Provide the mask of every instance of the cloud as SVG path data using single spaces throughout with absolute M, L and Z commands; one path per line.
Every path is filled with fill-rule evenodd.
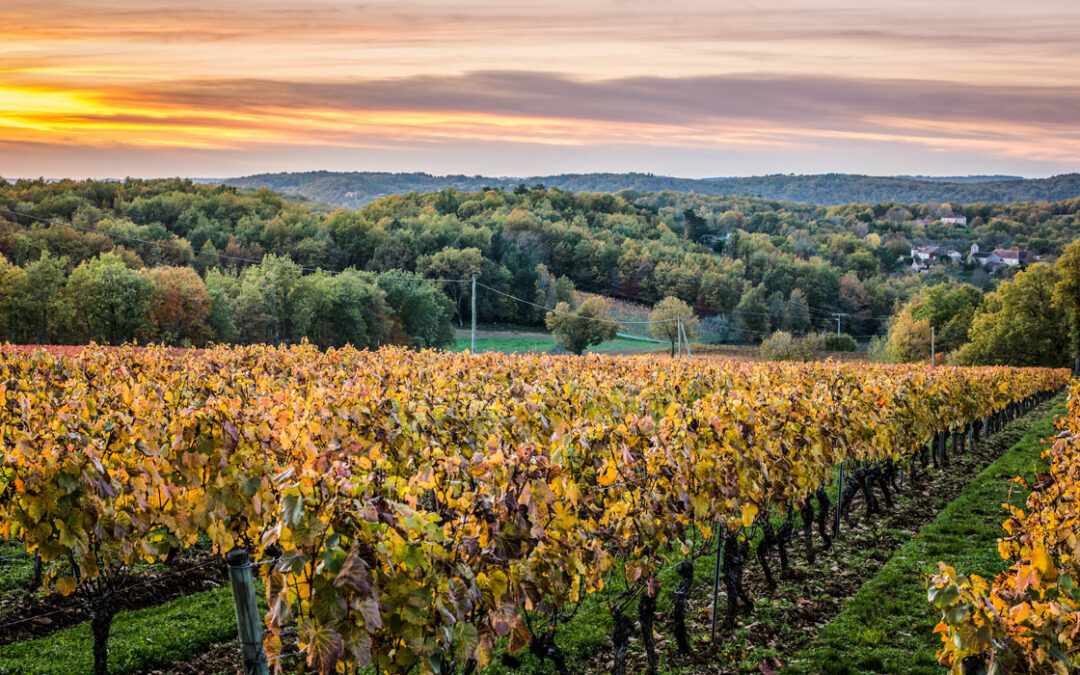
M 832 129 L 870 130 L 879 127 L 882 119 L 940 120 L 943 129 L 961 121 L 1072 128 L 1080 105 L 1080 87 L 963 84 L 929 80 L 893 80 L 796 75 L 739 74 L 679 78 L 641 77 L 588 81 L 560 74 L 504 71 L 471 73 L 461 76 L 428 76 L 348 82 L 304 82 L 268 80 L 198 80 L 101 91 L 103 97 L 129 105 L 246 112 L 292 110 L 465 112 L 539 118 L 670 125 L 706 124 L 720 120 L 753 121 L 764 127 L 774 122 Z
M 887 148 L 895 156 L 979 156 L 1074 167 L 1080 156 L 1080 132 L 1074 122 L 1080 99 L 1080 44 L 1073 35 L 1080 8 L 1074 0 L 1018 4 L 1013 0 L 898 0 L 888 3 L 854 3 L 847 0 L 771 0 L 767 3 L 702 0 L 657 3 L 651 0 L 552 0 L 542 5 L 481 0 L 372 2 L 260 0 L 58 0 L 47 5 L 28 0 L 6 0 L 0 10 L 8 38 L 0 48 L 0 142 L 37 143 L 68 149 L 83 163 L 94 153 L 75 153 L 75 148 L 108 149 L 114 162 L 121 148 L 204 153 L 197 157 L 239 157 L 285 147 L 292 162 L 306 150 L 318 162 L 329 146 L 414 157 L 434 148 L 501 147 L 510 154 L 526 148 L 621 148 L 614 156 L 656 157 L 658 149 L 757 154 L 784 172 L 783 157 L 857 147 Z M 897 168 L 902 172 L 931 172 L 923 165 Z

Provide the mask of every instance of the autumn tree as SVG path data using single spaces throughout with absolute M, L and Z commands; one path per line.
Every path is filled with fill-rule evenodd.
M 548 313 L 545 321 L 547 328 L 551 330 L 556 341 L 571 353 L 580 355 L 587 348 L 615 338 L 618 330 L 618 324 L 608 318 L 607 303 L 603 298 L 593 296 L 587 299 L 574 309 L 566 302 L 559 302 L 553 310 Z
M 660 340 L 667 340 L 670 344 L 670 354 L 674 357 L 676 344 L 680 342 L 679 331 L 680 319 L 687 340 L 694 338 L 694 330 L 697 324 L 697 318 L 689 305 L 676 297 L 669 296 L 660 301 L 653 309 L 649 316 L 650 325 L 648 330 L 652 336 Z
M 154 337 L 170 344 L 203 346 L 212 335 L 207 319 L 211 311 L 211 299 L 204 282 L 192 267 L 157 267 L 147 272 L 154 285 L 150 309 Z
M 1080 239 L 1067 246 L 1063 254 L 1055 263 L 1058 280 L 1054 290 L 1054 300 L 1066 311 L 1069 320 L 1074 354 L 1074 375 L 1080 375 Z
M 969 335 L 971 341 L 960 353 L 961 362 L 974 365 L 1061 366 L 1067 362 L 1071 344 L 1067 310 L 1054 298 L 1059 277 L 1054 268 L 1044 263 L 1037 263 L 1016 274 L 1013 280 L 1003 282 L 997 290 L 987 295 L 983 304 L 974 317 Z

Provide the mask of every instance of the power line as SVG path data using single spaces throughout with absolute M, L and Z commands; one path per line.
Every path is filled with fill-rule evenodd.
M 599 317 L 587 317 L 571 312 L 563 312 L 526 300 L 517 297 L 477 281 L 477 286 L 488 290 L 499 295 L 554 314 L 618 325 L 651 325 L 677 322 L 677 319 L 669 319 L 638 321 L 624 321 Z

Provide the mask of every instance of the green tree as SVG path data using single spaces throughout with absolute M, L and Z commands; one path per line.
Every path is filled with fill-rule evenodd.
M 1060 367 L 1068 362 L 1071 342 L 1067 312 L 1054 298 L 1058 277 L 1054 268 L 1044 263 L 1037 263 L 1018 273 L 1012 281 L 1005 281 L 993 292 L 987 295 L 983 304 L 973 319 L 970 334 L 971 341 L 960 353 L 960 362 L 973 365 L 996 364 L 1019 366 L 1047 366 Z
M 762 284 L 744 292 L 736 308 L 735 313 L 738 327 L 741 332 L 740 340 L 757 342 L 770 331 L 768 308 L 765 298 L 765 288 Z
M 0 254 L 0 339 L 7 340 L 16 340 L 23 322 L 24 308 L 23 299 L 20 292 L 25 286 L 25 271 L 18 266 L 9 262 L 6 257 Z
M 811 320 L 806 295 L 801 289 L 795 288 L 791 292 L 785 307 L 783 321 L 785 330 L 793 334 L 804 334 L 811 328 Z
M 288 341 L 291 324 L 293 292 L 302 273 L 288 257 L 279 257 L 271 254 L 264 257 L 261 265 L 253 265 L 244 269 L 240 276 L 238 290 L 234 304 L 234 319 L 239 337 L 243 342 L 280 344 Z
M 417 262 L 417 272 L 427 278 L 449 280 L 445 282 L 439 282 L 439 286 L 445 291 L 454 303 L 455 315 L 460 326 L 464 324 L 464 304 L 471 299 L 471 284 L 463 281 L 468 280 L 474 275 L 479 276 L 484 270 L 484 256 L 478 248 L 457 249 L 450 247 L 446 247 L 433 255 L 421 257 Z
M 292 331 L 290 340 L 297 341 L 304 338 L 323 348 L 343 346 L 349 344 L 361 348 L 375 348 L 383 341 L 390 325 L 383 291 L 370 279 L 351 269 L 338 274 L 331 274 L 321 271 L 301 277 L 296 281 L 288 301 Z
M 453 345 L 456 340 L 452 323 L 454 308 L 451 300 L 421 276 L 399 270 L 392 270 L 378 279 L 378 285 L 385 295 L 387 305 L 391 314 L 392 325 L 389 331 L 391 341 L 417 348 L 433 348 Z
M 546 316 L 547 311 L 553 309 L 560 301 L 572 306 L 574 302 L 574 295 L 575 289 L 572 280 L 565 276 L 557 278 L 551 273 L 546 265 L 541 263 L 536 265 L 535 270 L 536 279 L 534 287 L 534 302 L 543 308 L 534 308 L 540 317 Z
M 617 324 L 607 318 L 607 309 L 605 301 L 598 297 L 589 297 L 574 311 L 567 302 L 561 302 L 546 316 L 546 325 L 552 332 L 557 343 L 573 354 L 582 354 L 586 348 L 615 338 L 618 330 Z
M 150 325 L 150 310 L 154 286 L 148 275 L 126 267 L 121 256 L 115 253 L 103 253 L 97 257 L 82 263 L 71 273 L 63 293 L 72 307 L 78 310 L 72 314 L 70 338 L 80 343 L 93 341 L 116 345 L 144 334 Z
M 1074 375 L 1080 375 L 1080 239 L 1068 245 L 1065 249 L 1063 254 L 1055 263 L 1058 280 L 1054 290 L 1054 299 L 1066 312 L 1069 319 L 1074 355 Z
M 41 257 L 25 266 L 22 282 L 17 289 L 18 304 L 23 314 L 18 338 L 20 342 L 43 344 L 49 344 L 55 341 L 65 341 L 64 329 L 70 322 L 71 306 L 64 292 L 68 262 L 66 258 L 58 258 L 46 252 Z
M 230 343 L 236 338 L 237 330 L 233 317 L 234 312 L 233 305 L 239 293 L 239 278 L 232 274 L 223 273 L 220 269 L 212 268 L 205 278 L 205 283 L 210 300 L 210 310 L 206 318 L 207 324 L 211 330 L 213 340 L 222 343 Z
M 697 320 L 692 308 L 688 304 L 676 297 L 668 296 L 655 305 L 649 316 L 649 321 L 653 322 L 649 327 L 649 331 L 652 336 L 660 340 L 668 340 L 670 344 L 670 354 L 674 357 L 676 345 L 679 341 L 679 319 L 681 318 L 682 326 L 686 335 L 687 339 L 693 339 Z
M 915 319 L 928 319 L 935 332 L 935 346 L 938 352 L 945 353 L 958 349 L 966 343 L 972 320 L 983 299 L 983 294 L 976 288 L 970 285 L 952 282 L 929 287 L 912 301 L 912 314 Z
M 933 332 L 933 347 L 937 355 L 945 355 L 957 351 L 966 344 L 974 315 L 983 301 L 983 294 L 973 286 L 950 281 L 926 288 L 902 306 L 890 321 L 886 351 L 900 361 L 914 361 L 929 360 L 931 355 L 931 332 Z

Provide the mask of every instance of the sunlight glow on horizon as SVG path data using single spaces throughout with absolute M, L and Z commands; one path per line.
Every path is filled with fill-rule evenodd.
M 824 171 L 950 173 L 985 162 L 987 173 L 1067 172 L 1080 165 L 1080 131 L 1073 120 L 1080 98 L 1079 46 L 1067 28 L 1080 20 L 1080 6 L 1055 0 L 1022 10 L 1006 0 L 946 3 L 910 0 L 882 9 L 844 0 L 830 0 L 811 11 L 794 0 L 779 0 L 763 10 L 734 2 L 685 1 L 663 7 L 637 0 L 579 3 L 557 0 L 545 11 L 478 0 L 375 2 L 361 8 L 330 0 L 298 7 L 278 0 L 163 3 L 105 0 L 92 6 L 64 0 L 48 7 L 12 0 L 0 12 L 11 32 L 0 48 L 0 175 L 104 175 L 86 149 L 125 148 L 138 171 L 170 172 L 173 160 L 160 153 L 182 150 L 200 151 L 206 176 L 234 170 L 289 170 L 266 159 L 270 148 L 286 147 L 311 154 L 309 165 L 329 148 L 369 150 L 367 166 L 332 164 L 325 167 L 379 170 L 377 157 L 395 157 L 421 171 L 425 149 L 496 145 L 563 148 L 578 166 L 598 147 L 624 147 L 624 169 L 680 174 L 680 157 L 715 156 L 713 175 L 736 175 L 748 155 L 781 172 L 804 166 Z M 462 173 L 558 172 L 557 161 L 537 167 L 526 154 L 493 164 L 485 153 L 459 152 Z M 850 144 L 877 149 L 873 158 Z

